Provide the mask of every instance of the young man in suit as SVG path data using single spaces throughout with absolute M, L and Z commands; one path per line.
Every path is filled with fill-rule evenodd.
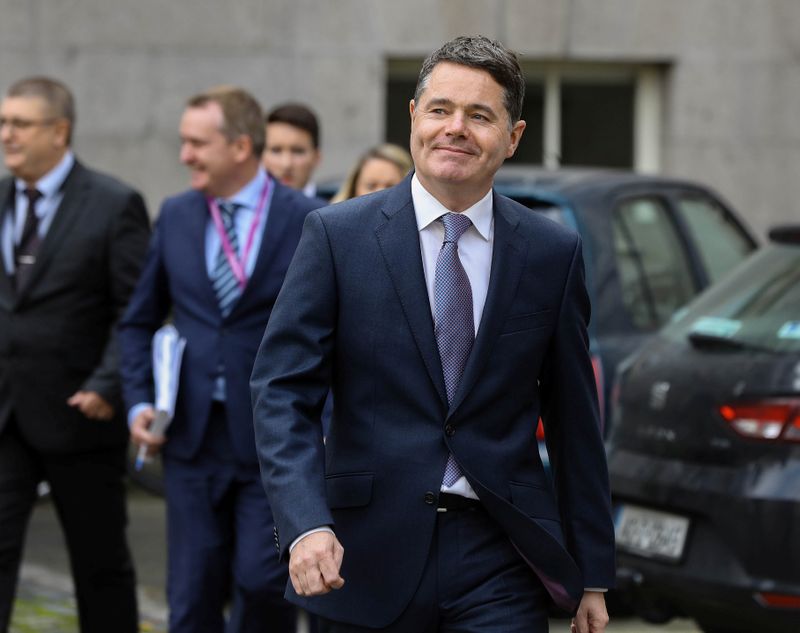
M 263 158 L 264 167 L 283 184 L 303 192 L 307 197 L 314 198 L 316 194 L 316 186 L 313 180 L 313 175 L 321 159 L 319 123 L 317 117 L 309 107 L 298 103 L 286 103 L 272 109 L 266 116 L 266 137 Z
M 520 117 L 525 83 L 515 54 L 485 37 L 456 37 L 424 62 L 410 110 L 415 174 L 396 187 L 310 214 L 257 358 L 252 379 L 256 433 L 263 479 L 274 513 L 281 556 L 289 559 L 291 581 L 286 597 L 322 617 L 325 631 L 542 633 L 547 630 L 548 600 L 572 613 L 578 633 L 601 633 L 608 622 L 602 591 L 614 583 L 614 549 L 608 483 L 587 334 L 589 313 L 579 235 L 492 191 L 493 176 L 504 160 L 514 153 L 526 125 Z M 543 416 L 556 489 L 552 489 L 536 449 L 535 426 Z M 333 384 L 334 414 L 326 445 L 321 445 L 318 415 L 329 384 Z
M 0 238 L 2 242 L 3 273 L 0 277 L 0 631 L 7 630 L 26 528 L 40 480 L 48 481 L 69 550 L 82 632 L 138 631 L 134 573 L 125 534 L 127 520 L 124 483 L 128 434 L 121 400 L 114 329 L 136 281 L 149 238 L 149 222 L 142 197 L 131 188 L 78 162 L 70 147 L 74 124 L 74 101 L 68 88 L 54 79 L 37 77 L 20 80 L 10 87 L 0 106 L 0 129 L 5 165 L 13 177 L 0 180 Z
M 119 329 L 123 382 L 133 441 L 154 451 L 162 447 L 168 518 L 168 595 L 171 633 L 218 632 L 294 631 L 294 608 L 281 597 L 287 574 L 272 546 L 273 521 L 259 477 L 248 382 L 257 347 L 296 246 L 306 214 L 316 206 L 307 197 L 271 179 L 259 164 L 265 141 L 261 108 L 252 96 L 239 88 L 221 87 L 189 99 L 180 123 L 181 161 L 190 169 L 191 189 L 164 201 L 140 279 Z M 154 416 L 151 353 L 151 337 L 170 314 L 175 327 L 186 340 L 175 413 L 165 441 L 148 432 Z M 227 629 L 223 614 L 230 588 L 234 587 Z

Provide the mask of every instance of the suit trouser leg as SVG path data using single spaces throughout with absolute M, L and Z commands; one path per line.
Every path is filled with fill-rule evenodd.
M 27 526 L 36 497 L 36 488 L 41 476 L 41 471 L 32 452 L 19 438 L 12 418 L 0 434 L 0 632 L 7 632 L 13 605 Z
M 547 633 L 548 628 L 546 591 L 536 576 L 523 561 L 499 526 L 482 509 L 439 513 L 431 551 L 417 591 L 400 618 L 384 629 L 369 629 L 320 619 L 320 628 L 323 633 L 463 633 Z
M 214 503 L 211 475 L 165 458 L 164 465 L 165 490 L 167 505 L 167 529 L 168 561 L 167 594 L 169 609 L 169 632 L 174 633 L 223 633 L 225 626 L 223 612 L 230 581 L 229 561 L 230 557 L 231 533 L 220 504 Z
M 126 536 L 127 516 L 125 482 L 126 452 L 124 446 L 110 449 L 56 456 L 44 456 L 42 460 L 45 476 L 50 484 L 52 497 L 63 528 L 74 578 L 81 633 L 136 633 L 138 626 L 135 572 Z
M 288 567 L 279 561 L 273 542 L 273 517 L 256 467 L 252 467 L 252 475 L 241 481 L 237 487 L 235 510 L 235 543 L 233 557 L 233 575 L 234 593 L 228 629 L 228 633 L 294 633 L 296 626 L 296 608 L 283 598 L 288 576 Z

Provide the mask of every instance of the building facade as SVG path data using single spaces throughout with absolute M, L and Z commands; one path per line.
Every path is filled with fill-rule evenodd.
M 606 165 L 692 178 L 714 186 L 762 235 L 770 225 L 793 220 L 800 187 L 795 171 L 800 165 L 800 3 L 795 0 L 399 0 L 136 0 L 0 0 L 0 89 L 22 75 L 45 74 L 63 79 L 74 91 L 79 109 L 75 146 L 86 162 L 129 180 L 144 191 L 154 212 L 162 197 L 186 186 L 188 178 L 178 160 L 178 122 L 186 97 L 215 84 L 236 84 L 251 90 L 267 108 L 287 100 L 307 101 L 321 115 L 323 156 L 319 179 L 342 177 L 362 150 L 387 138 L 402 142 L 407 136 L 407 106 L 421 59 L 445 40 L 459 34 L 484 33 L 519 51 L 528 80 L 527 129 L 518 161 L 552 165 Z

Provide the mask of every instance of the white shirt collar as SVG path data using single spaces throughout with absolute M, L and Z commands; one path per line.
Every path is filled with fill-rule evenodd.
M 412 176 L 411 185 L 411 191 L 415 212 L 418 230 L 422 230 L 450 210 L 445 207 L 429 192 L 423 186 L 418 179 L 416 173 Z M 485 196 L 463 212 L 471 221 L 473 225 L 484 240 L 489 240 L 493 215 L 493 191 L 491 188 Z

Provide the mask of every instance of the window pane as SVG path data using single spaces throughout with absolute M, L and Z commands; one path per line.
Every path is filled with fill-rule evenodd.
M 416 78 L 393 77 L 388 80 L 386 95 L 386 140 L 405 148 L 409 146 L 410 127 L 409 102 L 413 98 L 416 85 Z
M 561 87 L 561 165 L 595 166 L 621 168 L 633 168 L 634 86 L 632 80 L 619 84 L 579 82 L 573 83 L 565 80 Z
M 699 197 L 682 197 L 677 204 L 682 218 L 690 228 L 695 243 L 702 245 L 700 254 L 709 277 L 709 282 L 714 282 L 740 262 L 753 250 L 753 246 L 741 230 L 714 200 Z
M 512 163 L 543 164 L 543 156 L 544 86 L 539 82 L 527 82 L 525 97 L 523 104 L 522 118 L 527 124 L 521 141 L 514 156 L 505 162 Z
M 696 293 L 685 251 L 674 226 L 662 202 L 653 198 L 642 198 L 624 202 L 615 210 L 613 224 L 615 253 L 624 303 L 635 325 L 644 329 L 655 329 L 663 323 Z

